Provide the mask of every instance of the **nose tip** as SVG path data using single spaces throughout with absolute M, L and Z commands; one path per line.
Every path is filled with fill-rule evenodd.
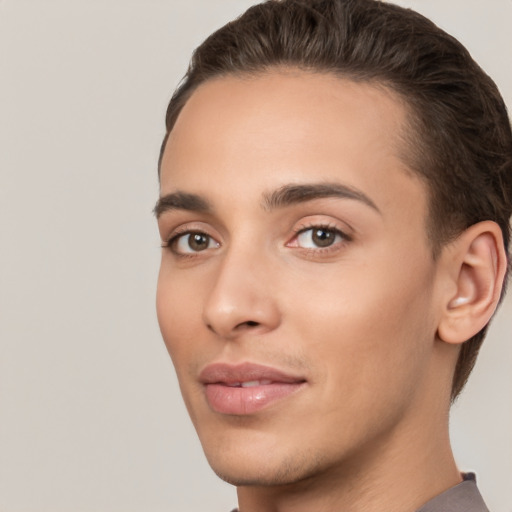
M 250 269 L 234 265 L 229 265 L 227 261 L 224 268 L 220 270 L 211 292 L 207 298 L 204 308 L 203 320 L 209 330 L 222 338 L 229 339 L 248 333 L 261 334 L 274 329 L 280 324 L 280 317 L 279 310 L 272 289 L 272 285 L 267 272 L 257 273 L 254 266 Z
M 259 334 L 275 329 L 279 323 L 277 311 L 271 304 L 267 303 L 265 308 L 257 307 L 249 301 L 245 302 L 239 299 L 234 307 L 225 308 L 212 306 L 212 301 L 209 306 L 205 311 L 205 321 L 207 328 L 218 336 L 227 339 L 232 339 L 244 334 L 252 333 Z

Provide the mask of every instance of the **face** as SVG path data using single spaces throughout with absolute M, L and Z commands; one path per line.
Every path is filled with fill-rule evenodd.
M 437 322 L 435 305 L 436 267 L 426 235 L 426 190 L 400 160 L 400 132 L 405 126 L 405 109 L 388 90 L 323 74 L 277 71 L 250 78 L 225 77 L 202 84 L 187 102 L 167 142 L 161 167 L 161 198 L 156 209 L 163 246 L 156 307 L 162 334 L 176 369 L 183 396 L 209 462 L 220 476 L 236 485 L 289 483 L 328 471 L 339 471 L 376 453 L 381 446 L 413 425 L 429 382 L 431 353 Z

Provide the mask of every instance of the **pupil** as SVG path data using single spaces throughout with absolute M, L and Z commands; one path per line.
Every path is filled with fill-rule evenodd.
M 313 232 L 313 241 L 317 246 L 321 247 L 325 247 L 329 246 L 333 243 L 334 239 L 334 233 L 323 229 L 318 229 Z
M 195 233 L 190 236 L 188 240 L 188 244 L 191 249 L 195 251 L 200 251 L 206 249 L 208 245 L 208 236 L 204 234 L 199 233 Z

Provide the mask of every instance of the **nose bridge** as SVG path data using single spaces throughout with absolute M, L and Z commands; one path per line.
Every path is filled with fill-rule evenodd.
M 217 270 L 216 277 L 204 306 L 204 320 L 207 326 L 218 335 L 226 338 L 235 337 L 248 329 L 256 330 L 262 332 L 274 329 L 279 323 L 279 311 L 271 289 L 273 285 L 271 280 L 272 270 L 270 258 L 262 251 L 257 250 L 249 244 L 240 243 L 227 248 Z

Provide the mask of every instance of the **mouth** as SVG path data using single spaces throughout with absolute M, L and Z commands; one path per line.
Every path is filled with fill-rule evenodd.
M 230 383 L 232 384 L 225 383 L 230 387 L 245 387 L 243 388 L 253 387 L 272 384 L 272 380 L 255 380 L 251 381 Z
M 200 382 L 204 385 L 206 400 L 213 411 L 223 414 L 240 416 L 254 414 L 274 403 L 282 401 L 304 387 L 307 380 L 303 376 L 291 375 L 271 367 L 250 363 L 245 363 L 237 365 L 232 365 L 224 363 L 215 363 L 204 368 L 199 377 Z

